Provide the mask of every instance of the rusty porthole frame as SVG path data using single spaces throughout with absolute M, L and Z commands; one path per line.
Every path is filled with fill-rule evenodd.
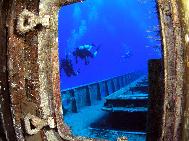
M 6 34 L 7 40 L 6 45 L 1 47 L 6 48 L 7 52 L 2 52 L 4 56 L 0 60 L 5 60 L 5 64 L 0 65 L 6 69 L 8 73 L 6 74 L 2 70 L 1 75 L 8 78 L 1 85 L 1 96 L 4 97 L 9 93 L 11 102 L 7 101 L 3 104 L 1 101 L 1 106 L 10 105 L 10 110 L 1 110 L 1 113 L 6 112 L 10 113 L 12 117 L 12 126 L 15 131 L 4 129 L 10 133 L 5 135 L 7 139 L 11 140 L 10 135 L 15 135 L 16 140 L 95 140 L 82 137 L 74 137 L 68 127 L 63 122 L 63 118 L 61 100 L 60 96 L 58 56 L 58 35 L 57 37 L 58 12 L 61 6 L 77 2 L 81 0 L 38 0 L 34 1 L 20 0 L 9 0 L 9 4 L 5 7 L 6 22 L 2 27 L 7 28 Z M 178 10 L 182 9 L 187 2 L 183 0 L 181 5 L 178 0 L 157 0 L 161 24 L 162 37 L 163 41 L 164 61 L 165 85 L 165 90 L 163 110 L 162 128 L 161 129 L 162 133 L 157 140 L 167 141 L 170 140 L 176 141 L 181 139 L 182 131 L 184 136 L 185 127 L 182 124 L 183 118 L 187 123 L 186 116 L 183 117 L 184 110 L 188 108 L 184 106 L 185 100 L 184 94 L 187 93 L 187 81 L 184 77 L 187 70 L 187 55 L 185 54 L 187 45 L 184 39 L 185 35 L 188 31 L 187 29 L 188 25 L 183 24 L 183 18 L 187 18 L 185 12 Z M 41 124 L 35 125 L 42 128 L 35 134 L 29 136 L 27 132 L 31 133 L 26 124 L 27 118 L 37 117 L 35 118 Z M 22 27 L 23 17 L 26 15 L 33 19 L 32 26 L 28 27 L 27 29 Z M 6 3 L 6 0 L 2 0 L 1 3 Z M 9 91 L 4 91 L 5 86 Z M 48 123 L 49 119 L 53 119 Z M 0 34 L 2 38 L 4 35 Z M 46 124 L 48 128 L 44 127 Z M 187 141 L 188 136 L 186 136 Z

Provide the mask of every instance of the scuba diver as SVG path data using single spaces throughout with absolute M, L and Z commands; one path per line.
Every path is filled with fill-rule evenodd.
M 97 54 L 100 47 L 101 46 L 96 47 L 96 45 L 92 44 L 91 45 L 85 44 L 87 45 L 83 45 L 76 48 L 74 52 L 73 50 L 73 56 L 74 54 L 76 61 L 76 65 L 78 62 L 78 58 L 79 58 L 85 61 L 85 65 L 88 65 L 89 63 L 89 62 L 88 58 L 91 57 L 89 58 L 94 58 Z
M 66 58 L 62 60 L 61 60 L 60 64 L 60 68 L 64 70 L 65 74 L 69 77 L 73 76 L 71 75 L 75 76 L 79 73 L 77 70 L 77 74 L 74 70 L 73 65 L 71 61 L 68 57 L 68 55 L 66 55 Z

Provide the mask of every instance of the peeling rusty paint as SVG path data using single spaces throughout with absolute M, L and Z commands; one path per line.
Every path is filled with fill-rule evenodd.
M 185 52 L 185 70 L 186 72 L 185 77 L 185 81 L 184 85 L 185 87 L 185 91 L 184 102 L 185 100 L 184 107 L 184 112 L 182 128 L 182 140 L 184 141 L 188 141 L 189 139 L 189 135 L 188 130 L 189 124 L 188 120 L 189 118 L 188 113 L 189 115 L 189 85 L 188 87 L 189 79 L 189 71 L 188 64 L 189 48 L 189 41 L 188 37 L 189 29 L 189 1 L 185 0 L 180 0 L 182 1 L 179 6 L 181 7 L 180 10 L 180 16 L 182 23 L 183 37 L 186 37 L 184 38 Z
M 0 140 L 4 140 L 8 139 L 11 141 L 16 140 L 16 136 L 15 136 L 12 118 L 11 111 L 10 96 L 8 82 L 8 78 L 7 59 L 7 31 L 6 22 L 8 13 L 9 5 L 12 1 L 10 0 L 6 1 L 4 0 L 0 0 L 0 41 L 1 42 L 0 47 L 0 88 L 0 136 L 1 134 Z
M 178 141 L 181 139 L 181 127 L 183 112 L 183 106 L 184 86 L 183 88 L 184 80 L 184 74 L 185 70 L 184 59 L 184 53 L 183 40 L 181 25 L 179 17 L 179 10 L 178 1 L 174 0 L 158 0 L 159 4 L 160 17 L 162 30 L 163 43 L 164 51 L 165 83 L 164 109 L 163 119 L 162 132 L 162 136 L 159 140 L 165 141 L 169 140 Z
M 9 20 L 7 23 L 9 27 L 8 34 L 8 62 L 9 74 L 10 92 L 12 103 L 12 109 L 13 119 L 15 126 L 14 126 L 17 139 L 22 140 L 30 140 L 31 136 L 24 135 L 25 131 L 23 125 L 23 119 L 26 114 L 29 113 L 36 115 L 40 113 L 38 106 L 39 101 L 38 91 L 38 65 L 36 62 L 37 48 L 38 42 L 36 38 L 37 30 L 27 34 L 21 34 L 16 31 L 17 18 L 24 8 L 27 6 L 28 10 L 37 11 L 38 1 L 30 3 L 24 0 L 19 1 L 13 1 L 12 6 L 10 11 Z M 39 137 L 38 134 L 34 136 Z

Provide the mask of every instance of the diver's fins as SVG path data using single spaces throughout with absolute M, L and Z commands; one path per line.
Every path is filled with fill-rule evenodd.
M 98 52 L 100 49 L 101 45 L 98 45 L 95 52 L 93 53 L 94 57 L 96 57 Z
M 92 48 L 92 47 L 91 45 L 88 49 L 89 52 Z
M 95 51 L 93 55 L 94 55 L 95 58 L 96 56 L 98 52 L 99 51 Z

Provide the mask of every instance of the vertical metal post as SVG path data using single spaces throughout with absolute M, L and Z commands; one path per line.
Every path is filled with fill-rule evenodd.
M 91 98 L 90 93 L 89 86 L 86 86 L 86 106 L 91 106 Z
M 69 91 L 72 98 L 71 99 L 71 109 L 73 113 L 77 113 L 78 110 L 77 107 L 75 95 L 74 89 L 73 89 Z
M 112 79 L 111 82 L 112 88 L 112 92 L 115 92 L 115 88 L 114 79 Z
M 117 90 L 121 89 L 120 88 L 120 86 L 119 77 L 116 78 L 117 84 Z
M 108 96 L 109 94 L 108 84 L 106 80 L 104 83 L 105 83 L 105 96 Z
M 101 96 L 100 83 L 97 83 L 97 100 L 101 100 Z

